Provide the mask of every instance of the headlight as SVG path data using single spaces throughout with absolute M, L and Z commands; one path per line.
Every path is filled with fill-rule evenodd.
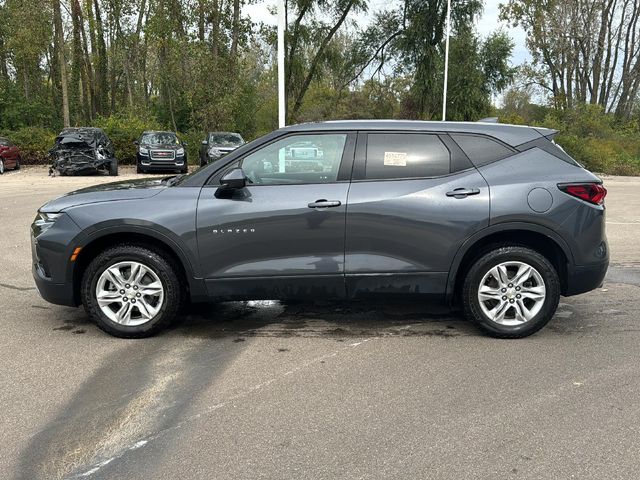
M 209 155 L 214 157 L 221 156 L 222 154 L 221 150 L 220 150 L 217 148 L 211 148 L 209 151 Z
M 183 156 L 185 152 L 184 148 L 179 148 L 176 152 L 176 156 Z
M 139 153 L 142 155 L 148 155 L 149 151 L 147 148 L 141 147 L 139 149 Z
M 37 237 L 53 226 L 56 221 L 63 213 L 50 213 L 38 212 L 38 213 L 32 225 L 32 229 L 35 237 Z

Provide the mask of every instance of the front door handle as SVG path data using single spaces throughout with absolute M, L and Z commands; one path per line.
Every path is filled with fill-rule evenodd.
M 476 188 L 476 189 L 457 188 L 452 191 L 447 192 L 445 196 L 459 198 L 464 198 L 470 195 L 476 195 L 480 193 L 480 190 Z
M 341 202 L 337 200 L 331 200 L 321 199 L 308 204 L 309 209 L 310 208 L 316 208 L 321 209 L 326 208 L 337 207 L 341 205 Z

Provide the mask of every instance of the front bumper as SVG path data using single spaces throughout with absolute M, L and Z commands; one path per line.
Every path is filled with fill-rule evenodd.
M 580 266 L 568 266 L 567 277 L 566 291 L 563 296 L 572 296 L 588 292 L 602 286 L 605 277 L 608 269 L 609 261 L 608 260 L 595 264 Z
M 187 158 L 186 154 L 180 157 L 176 157 L 172 159 L 162 160 L 164 159 L 153 159 L 149 156 L 137 154 L 137 161 L 139 166 L 148 171 L 155 170 L 161 171 L 162 170 L 172 170 L 181 169 L 185 167 L 187 163 Z
M 51 278 L 46 278 L 43 273 L 38 264 L 34 262 L 32 271 L 37 291 L 44 300 L 50 303 L 67 306 L 78 306 L 74 297 L 73 285 L 66 283 L 61 284 L 52 282 Z
M 33 227 L 31 231 L 32 274 L 38 291 L 44 300 L 56 304 L 70 306 L 77 306 L 78 302 L 75 297 L 72 265 L 69 260 L 74 249 L 77 244 L 77 237 L 80 231 L 76 224 L 65 213 L 48 229 L 35 238 Z

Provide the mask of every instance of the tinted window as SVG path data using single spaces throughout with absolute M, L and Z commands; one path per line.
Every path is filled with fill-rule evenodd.
M 155 132 L 153 133 L 147 133 L 142 135 L 140 142 L 142 144 L 173 144 L 171 143 L 179 144 L 179 140 L 175 134 L 167 132 Z
M 209 136 L 208 144 L 229 147 L 242 145 L 245 142 L 239 134 L 231 133 L 214 133 Z
M 502 144 L 496 141 L 486 137 L 473 135 L 451 135 L 476 167 L 478 167 L 509 156 L 513 154 L 513 151 Z
M 295 184 L 336 182 L 347 136 L 346 134 L 319 134 L 317 135 L 295 135 L 284 138 L 264 147 L 249 155 L 242 160 L 241 166 L 252 184 Z
M 431 177 L 450 174 L 450 153 L 437 135 L 429 134 L 368 134 L 367 147 L 367 155 L 365 179 L 386 179 Z

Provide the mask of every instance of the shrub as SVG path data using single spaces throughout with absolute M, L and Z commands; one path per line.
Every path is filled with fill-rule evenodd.
M 106 117 L 99 117 L 94 122 L 94 126 L 102 128 L 114 144 L 115 152 L 116 157 L 120 163 L 135 163 L 136 159 L 136 146 L 133 142 L 139 138 L 143 131 L 148 130 L 162 130 L 162 126 L 153 118 L 148 115 L 135 112 L 122 112 Z
M 23 127 L 13 131 L 2 132 L 1 135 L 8 138 L 19 147 L 21 151 L 23 164 L 49 164 L 48 150 L 53 147 L 55 138 L 59 132 L 55 132 L 41 127 Z

